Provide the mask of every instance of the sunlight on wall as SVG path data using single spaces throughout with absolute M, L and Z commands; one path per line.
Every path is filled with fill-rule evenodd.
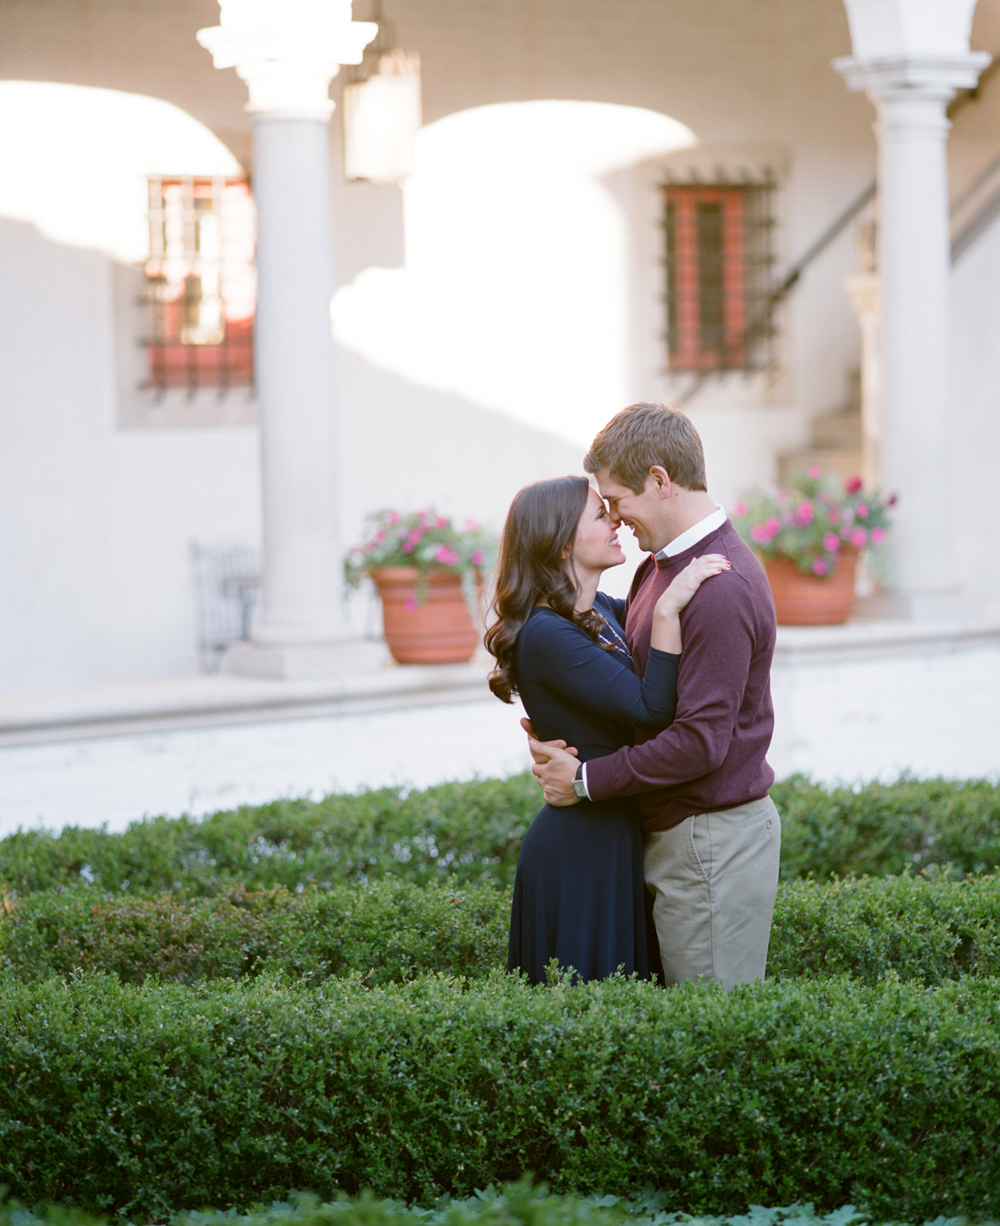
M 626 401 L 627 237 L 619 208 L 599 177 L 645 158 L 694 144 L 690 129 L 664 115 L 637 108 L 591 102 L 535 101 L 493 105 L 454 114 L 424 128 L 418 136 L 416 172 L 405 184 L 406 269 L 368 268 L 333 297 L 336 338 L 371 362 L 418 383 L 456 393 L 484 407 L 502 410 L 523 421 L 583 444 Z
M 68 245 L 99 250 L 125 263 L 144 259 L 148 252 L 146 175 L 152 174 L 183 175 L 233 175 L 241 169 L 231 152 L 199 121 L 166 101 L 117 91 L 57 83 L 0 81 L 0 216 L 31 223 L 49 238 Z

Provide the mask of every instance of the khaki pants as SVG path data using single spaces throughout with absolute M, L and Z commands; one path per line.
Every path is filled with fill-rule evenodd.
M 692 816 L 671 829 L 646 835 L 644 870 L 646 885 L 654 896 L 653 913 L 667 985 L 699 978 L 722 981 L 727 987 L 764 978 L 777 881 L 780 845 L 780 818 L 770 797 L 730 809 Z

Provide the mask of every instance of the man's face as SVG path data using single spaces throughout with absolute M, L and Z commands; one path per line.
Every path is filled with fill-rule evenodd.
M 606 501 L 612 522 L 616 527 L 623 523 L 631 529 L 641 549 L 648 552 L 655 552 L 664 547 L 673 538 L 668 522 L 669 506 L 662 479 L 653 471 L 647 477 L 643 489 L 638 493 L 614 480 L 605 467 L 594 474 L 601 495 Z

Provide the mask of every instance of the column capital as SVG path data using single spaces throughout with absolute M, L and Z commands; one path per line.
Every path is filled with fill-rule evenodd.
M 901 99 L 948 101 L 958 89 L 974 87 L 981 71 L 990 63 L 990 56 L 983 52 L 966 52 L 952 55 L 919 54 L 885 57 L 842 57 L 833 61 L 834 67 L 845 79 L 851 91 L 867 91 L 874 101 Z
M 361 63 L 365 46 L 377 35 L 378 27 L 375 22 L 356 22 L 351 20 L 351 0 L 220 0 L 220 25 L 197 31 L 198 42 L 212 54 L 215 68 L 234 68 L 250 90 L 247 112 L 281 118 L 327 119 L 334 107 L 328 96 L 330 80 L 338 73 L 340 65 Z

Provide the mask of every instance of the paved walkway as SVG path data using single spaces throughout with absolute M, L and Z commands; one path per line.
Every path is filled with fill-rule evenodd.
M 509 775 L 527 767 L 529 755 L 517 721 L 522 711 L 491 698 L 414 709 L 308 718 L 225 727 L 199 728 L 0 748 L 0 837 L 22 826 L 57 829 L 69 824 L 118 830 L 144 815 L 200 815 L 243 804 L 257 804 L 282 796 L 299 796 L 400 783 L 423 787 L 447 780 Z

